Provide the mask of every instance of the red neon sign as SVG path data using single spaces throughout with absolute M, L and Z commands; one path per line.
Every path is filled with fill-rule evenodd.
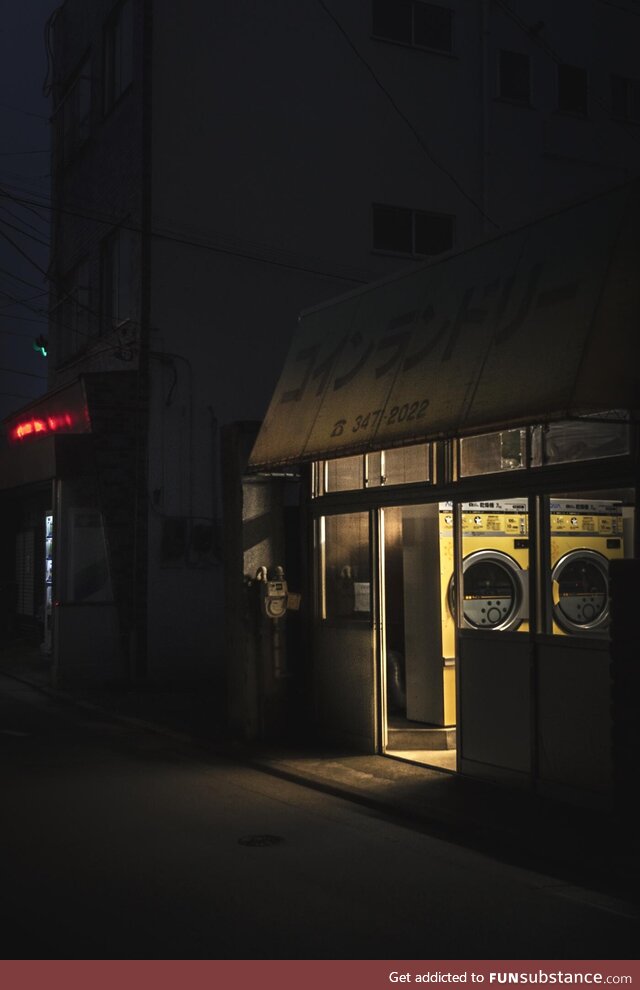
M 17 424 L 11 431 L 11 435 L 12 439 L 20 440 L 27 436 L 42 433 L 56 432 L 65 429 L 69 429 L 73 426 L 74 420 L 69 412 L 57 415 L 53 415 L 45 417 L 35 417 Z

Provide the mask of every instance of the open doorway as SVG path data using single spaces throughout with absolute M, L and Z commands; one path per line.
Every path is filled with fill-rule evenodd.
M 434 504 L 397 507 L 382 510 L 381 523 L 381 621 L 384 680 L 384 751 L 389 755 L 449 770 L 457 769 L 457 730 L 459 717 L 456 682 L 457 647 L 456 622 L 457 604 L 453 506 L 448 501 Z M 469 630 L 526 633 L 529 628 L 529 569 L 528 500 L 493 500 L 461 504 L 462 627 Z
M 441 570 L 453 569 L 452 525 L 449 538 L 440 540 L 441 516 L 438 503 L 429 505 L 394 507 L 382 509 L 381 567 L 381 651 L 384 675 L 383 750 L 388 755 L 452 771 L 456 770 L 455 626 L 453 618 L 445 600 L 450 582 L 441 579 Z

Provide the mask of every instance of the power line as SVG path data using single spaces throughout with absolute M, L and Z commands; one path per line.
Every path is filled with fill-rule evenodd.
M 47 278 L 49 278 L 48 273 L 32 258 L 7 234 L 2 230 L 0 230 L 0 237 L 2 237 L 13 246 L 16 251 L 35 268 Z
M 48 248 L 50 246 L 50 242 L 42 239 L 34 234 L 29 233 L 23 230 L 19 227 L 6 220 L 5 220 L 0 217 L 0 223 L 7 227 L 43 246 Z
M 0 204 L 0 208 L 6 213 L 24 226 L 44 237 L 46 233 L 42 231 L 37 227 L 27 221 L 23 217 L 12 211 L 9 207 L 4 204 Z
M 38 315 L 47 316 L 45 321 L 31 321 L 44 323 L 48 326 L 52 321 L 60 328 L 69 330 L 76 335 L 90 339 L 95 339 L 97 334 L 82 330 L 78 327 L 62 322 L 58 315 L 49 313 L 29 305 L 29 300 L 20 300 L 3 290 L 0 290 L 5 297 L 12 299 L 14 304 L 21 305 Z M 100 314 L 76 298 L 75 305 L 95 318 L 100 321 Z M 35 284 L 13 275 L 0 268 L 0 273 L 4 273 L 20 281 L 37 288 Z M 63 299 L 59 302 L 64 303 L 71 293 L 65 293 Z M 17 316 L 7 318 L 27 320 L 29 318 Z M 122 344 L 114 345 L 114 350 L 121 349 Z M 45 277 L 50 281 L 54 281 L 46 272 Z M 132 325 L 138 321 L 129 320 Z M 43 292 L 38 295 L 46 294 Z
M 35 399 L 40 397 L 38 395 L 34 396 L 21 393 L 15 393 L 0 391 L 0 396 L 7 398 L 17 398 L 30 400 Z
M 28 298 L 23 300 L 19 299 L 10 292 L 0 288 L 0 294 L 6 298 L 11 300 L 11 303 L 8 305 L 27 305 L 32 300 Z M 39 294 L 41 295 L 45 293 Z
M 95 339 L 97 335 L 82 330 L 78 327 L 63 323 L 56 315 L 50 315 L 50 319 L 44 322 L 54 321 L 58 327 L 69 330 L 76 335 L 89 339 Z M 41 268 L 33 259 L 20 249 L 10 237 L 0 229 L 0 236 L 4 237 L 35 267 L 42 272 L 47 280 L 53 281 L 50 275 Z M 2 293 L 9 298 L 13 299 L 15 304 L 19 304 L 39 315 L 45 315 L 42 311 L 28 305 L 28 300 L 17 300 L 8 293 Z M 82 303 L 76 297 L 75 302 L 77 306 L 99 320 L 100 320 L 100 315 L 88 306 Z M 124 349 L 122 344 L 116 344 L 93 353 L 102 353 L 111 349 L 115 351 Z M 37 288 L 34 283 L 25 283 L 30 284 Z M 27 280 L 17 279 L 21 282 Z M 12 277 L 19 277 L 8 274 Z M 7 221 L 1 221 L 3 224 Z M 68 298 L 68 292 L 65 297 Z M 128 321 L 133 323 L 135 321 Z M 4 270 L 0 269 L 0 272 Z M 24 317 L 22 319 L 28 319 Z
M 1 174 L 1 181 L 12 184 L 17 188 L 27 192 L 33 192 L 35 187 L 37 194 L 40 194 L 39 189 L 42 185 L 44 181 L 51 178 L 51 172 L 27 175 L 23 172 L 17 172 L 10 171 L 3 167 Z M 1 165 L 5 164 L 0 162 Z
M 35 378 L 42 379 L 46 380 L 47 376 L 23 371 L 17 369 L 2 367 L 0 365 L 0 372 L 23 375 L 23 376 Z
M 407 126 L 415 138 L 419 146 L 432 164 L 447 177 L 464 197 L 469 202 L 479 211 L 483 218 L 487 220 L 497 229 L 501 229 L 499 224 L 490 217 L 483 208 L 467 191 L 452 172 L 434 157 L 431 151 L 417 129 L 396 102 L 392 95 L 384 85 L 370 64 L 364 57 L 340 22 L 323 0 L 317 0 L 318 4 L 332 21 L 352 51 L 371 76 L 378 87 L 387 99 L 397 114 Z
M 640 11 L 633 10 L 619 3 L 614 2 L 614 0 L 599 0 L 599 2 L 605 5 L 619 10 L 632 16 L 640 17 Z
M 4 335 L 8 335 L 18 337 L 24 340 L 32 340 L 33 338 L 31 335 L 14 331 L 2 329 L 0 326 L 0 334 Z M 38 322 L 37 320 L 32 322 Z M 28 317 L 24 319 L 29 319 Z
M 49 326 L 51 322 L 55 322 L 59 328 L 66 329 L 77 335 L 90 339 L 96 337 L 96 335 L 81 330 L 77 327 L 75 327 L 61 321 L 57 315 L 49 315 L 47 311 L 41 310 L 29 305 L 29 300 L 20 300 L 3 290 L 0 290 L 1 294 L 13 300 L 12 305 L 19 305 L 23 306 L 35 314 L 45 317 L 45 319 L 35 319 L 19 315 L 8 315 L 6 319 L 35 323 L 39 325 Z M 92 315 L 97 316 L 92 310 L 86 307 L 87 311 Z M 15 334 L 18 336 L 25 336 L 27 335 Z
M 6 307 L 0 307 L 0 314 L 5 320 L 12 321 L 29 322 L 47 326 L 49 322 L 45 311 L 37 310 L 18 300 L 16 300 L 7 306 L 22 305 L 35 314 L 41 314 L 39 318 L 6 313 Z M 5 295 L 5 292 L 0 294 Z
M 0 267 L 0 274 L 1 274 L 23 284 L 28 286 L 32 288 L 41 289 L 39 285 L 23 278 L 5 269 Z M 44 295 L 44 292 L 40 293 Z
M 37 149 L 17 151 L 4 152 L 0 152 L 0 157 L 20 157 L 29 155 L 44 154 L 49 154 L 51 149 L 47 148 L 48 149 Z
M 73 333 L 91 339 L 96 335 L 64 323 L 56 316 L 51 315 L 51 319 L 61 328 L 70 330 Z M 54 279 L 46 272 L 31 258 L 15 244 L 13 240 L 0 229 L 0 236 L 4 237 L 29 261 L 44 274 L 48 281 L 54 281 Z M 95 318 L 100 322 L 101 316 L 95 310 L 83 303 L 76 297 L 74 301 L 76 306 Z M 27 304 L 28 303 L 24 301 L 20 304 L 38 314 L 42 312 Z M 70 294 L 68 291 L 60 302 L 64 303 L 69 298 Z M 10 294 L 4 293 L 10 298 L 12 298 Z M 0 221 L 1 222 L 6 223 L 6 221 Z
M 17 188 L 11 183 L 7 184 L 5 181 L 3 192 L 6 196 L 18 204 L 24 209 L 35 216 L 43 223 L 49 226 L 50 222 L 49 218 L 44 216 L 31 206 L 26 204 L 26 202 L 21 203 L 19 199 L 8 191 L 8 187 Z
M 12 305 L 20 305 L 37 315 L 45 317 L 45 319 L 35 319 L 19 315 L 7 315 L 7 319 L 36 323 L 40 325 L 48 326 L 53 322 L 60 328 L 69 330 L 77 335 L 89 338 L 93 338 L 97 335 L 83 331 L 78 328 L 66 323 L 62 322 L 57 315 L 50 314 L 46 311 L 30 306 L 28 300 L 20 300 L 12 296 L 7 292 L 0 290 L 1 294 L 14 300 Z M 98 316 L 95 312 L 88 307 L 84 307 L 91 315 Z
M 34 323 L 40 325 L 48 326 L 49 322 L 47 319 L 38 319 L 34 317 L 29 317 L 18 315 L 5 315 L 4 318 L 12 321 L 17 320 L 17 321 Z M 10 331 L 2 331 L 7 333 Z
M 54 322 L 60 329 L 65 329 L 78 336 L 96 340 L 100 335 L 82 330 L 78 327 L 62 321 L 58 315 L 29 305 L 29 302 L 47 294 L 48 289 L 28 299 L 19 299 L 4 290 L 0 290 L 0 294 L 12 300 L 11 305 L 21 305 L 38 316 L 42 316 L 46 319 L 34 319 L 19 315 L 8 315 L 6 319 L 25 321 L 47 326 Z M 90 307 L 83 304 L 76 298 L 74 304 L 100 321 L 100 315 Z M 110 349 L 116 350 L 123 348 L 122 342 L 102 350 L 106 351 Z M 62 305 L 71 294 L 67 293 L 61 302 Z M 137 324 L 137 321 L 129 320 L 130 324 Z M 5 270 L 0 269 L 0 274 Z M 93 353 L 104 353 L 102 351 Z
M 4 109 L 23 114 L 24 115 L 38 118 L 49 123 L 49 116 L 41 114 L 31 111 L 26 110 L 22 108 L 10 105 L 0 101 L 0 106 Z
M 361 284 L 366 284 L 371 280 L 321 270 L 305 264 L 297 264 L 265 256 L 257 251 L 273 249 L 258 247 L 256 254 L 205 241 L 196 241 L 187 237 L 156 228 L 150 230 L 150 235 L 155 238 L 221 254 L 236 257 L 285 269 L 304 272 L 333 280 Z M 6 185 L 0 188 L 0 195 L 4 194 L 15 202 L 24 205 L 36 206 L 54 213 L 85 219 L 109 226 L 116 226 L 121 229 L 136 233 L 143 233 L 142 226 L 124 222 L 119 222 L 116 218 L 67 207 L 56 206 L 21 196 L 17 196 L 8 191 Z

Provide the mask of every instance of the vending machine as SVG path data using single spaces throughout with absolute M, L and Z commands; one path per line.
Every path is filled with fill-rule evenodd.
M 50 653 L 52 649 L 53 588 L 53 562 L 54 558 L 53 535 L 53 515 L 48 513 L 45 517 L 45 539 L 44 572 L 45 587 L 44 600 L 44 637 L 42 648 L 45 653 Z

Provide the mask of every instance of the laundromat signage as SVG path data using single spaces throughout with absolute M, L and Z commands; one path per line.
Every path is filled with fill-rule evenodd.
M 345 454 L 442 436 L 452 436 L 553 413 L 557 416 L 569 409 L 584 367 L 584 353 L 607 278 L 628 194 L 620 191 L 394 279 L 390 279 L 302 315 L 299 328 L 250 461 L 256 466 Z M 608 333 L 616 336 L 609 319 Z

